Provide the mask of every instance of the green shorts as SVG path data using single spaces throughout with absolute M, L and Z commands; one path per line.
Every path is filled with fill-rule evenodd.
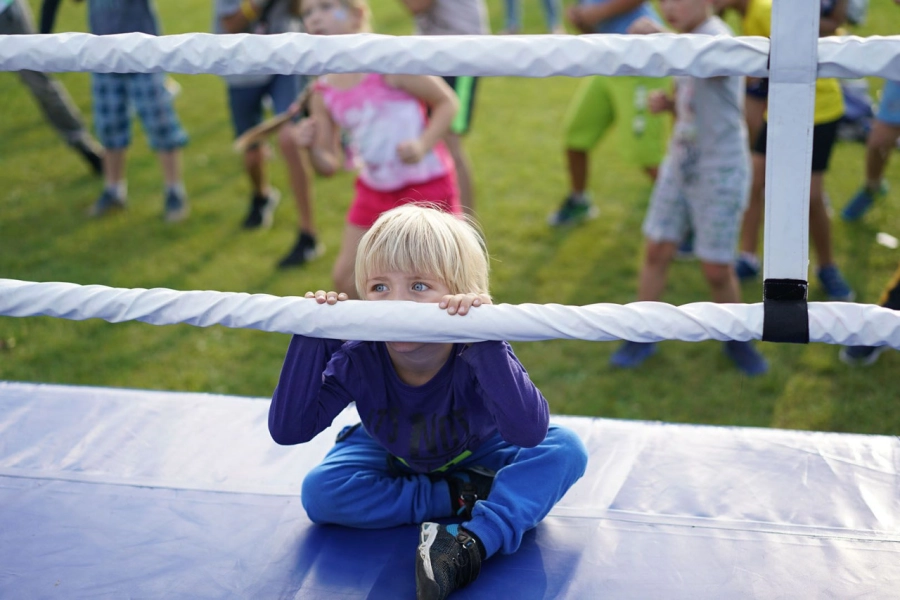
M 459 100 L 459 108 L 454 119 L 451 124 L 451 131 L 458 135 L 465 135 L 470 129 L 474 111 L 475 100 L 478 78 L 469 76 L 444 76 L 443 78 L 448 85 L 454 90 Z
M 642 167 L 651 167 L 660 164 L 665 154 L 670 121 L 666 114 L 651 114 L 647 107 L 647 95 L 652 90 L 669 90 L 669 80 L 662 78 L 604 76 L 586 78 L 581 83 L 568 109 L 565 120 L 565 142 L 568 149 L 591 151 L 605 135 L 612 125 L 617 124 L 616 131 L 617 148 L 630 162 Z

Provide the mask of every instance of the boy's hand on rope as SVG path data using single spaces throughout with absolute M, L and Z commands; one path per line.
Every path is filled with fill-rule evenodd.
M 344 301 L 348 299 L 348 295 L 344 292 L 339 293 L 332 291 L 319 290 L 315 292 L 306 292 L 305 298 L 311 299 L 315 299 L 317 303 L 333 305 L 340 301 Z
M 486 294 L 467 293 L 463 294 L 447 295 L 443 296 L 439 303 L 439 307 L 446 310 L 448 314 L 452 315 L 457 314 L 461 316 L 467 314 L 470 308 L 492 303 L 490 296 Z

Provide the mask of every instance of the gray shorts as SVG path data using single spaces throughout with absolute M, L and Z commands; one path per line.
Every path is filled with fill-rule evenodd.
M 749 164 L 705 167 L 699 163 L 689 170 L 667 157 L 662 166 L 652 194 L 649 208 L 643 224 L 643 233 L 647 239 L 656 242 L 669 242 L 680 243 L 689 232 L 694 232 L 694 253 L 701 261 L 716 264 L 731 264 L 734 259 L 743 214 L 748 202 L 751 177 Z

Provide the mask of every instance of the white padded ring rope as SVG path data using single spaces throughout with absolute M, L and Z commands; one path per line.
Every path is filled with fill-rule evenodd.
M 393 36 L 373 34 L 317 36 L 295 33 L 262 36 L 245 34 L 224 35 L 188 34 L 156 37 L 138 33 L 102 36 L 79 33 L 68 34 L 0 36 L 0 70 L 28 69 L 46 71 L 137 72 L 163 71 L 177 73 L 231 75 L 249 73 L 296 73 L 314 75 L 338 72 L 365 72 L 452 75 L 516 75 L 529 77 L 643 74 L 649 76 L 689 74 L 701 77 L 747 74 L 765 76 L 769 45 L 768 39 L 663 34 L 654 36 L 614 35 L 590 36 Z
M 609 341 L 621 339 L 646 342 L 671 339 L 684 341 L 761 339 L 763 311 L 762 304 L 731 304 L 697 303 L 676 307 L 665 303 L 597 304 L 582 307 L 553 304 L 494 305 L 479 307 L 463 317 L 448 315 L 432 304 L 348 301 L 324 307 L 309 299 L 254 294 L 207 291 L 182 292 L 166 289 L 123 289 L 96 285 L 84 286 L 68 283 L 41 283 L 0 279 L 0 315 L 19 317 L 48 316 L 76 320 L 99 318 L 113 323 L 135 320 L 158 325 L 185 323 L 202 327 L 217 325 L 337 339 L 439 342 L 469 342 L 488 339 L 527 341 L 558 339 Z M 810 341 L 848 345 L 889 345 L 900 350 L 900 313 L 876 306 L 835 303 L 810 303 Z
M 313 36 L 295 33 L 262 36 L 245 34 L 223 35 L 196 33 L 156 37 L 139 33 L 99 36 L 83 33 L 0 36 L 0 70 L 12 71 L 26 69 L 50 72 L 164 72 L 195 74 L 296 73 L 316 75 L 332 72 L 359 72 L 532 77 L 606 75 L 689 75 L 700 77 L 731 75 L 766 76 L 770 44 L 768 38 L 663 34 L 650 35 L 434 36 L 393 36 L 369 34 L 338 36 Z M 900 36 L 847 37 L 819 39 L 819 77 L 876 76 L 900 80 Z

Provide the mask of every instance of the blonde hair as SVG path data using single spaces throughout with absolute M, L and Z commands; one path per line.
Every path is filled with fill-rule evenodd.
M 360 298 L 366 298 L 366 281 L 373 272 L 399 272 L 433 276 L 442 281 L 452 294 L 467 293 L 489 294 L 489 257 L 483 238 L 474 222 L 446 213 L 436 206 L 425 204 L 407 204 L 383 213 L 359 242 L 355 264 L 355 283 Z
M 360 32 L 368 33 L 372 31 L 372 19 L 371 10 L 367 0 L 338 0 L 344 7 L 350 10 L 355 10 L 361 12 L 361 23 Z M 299 17 L 302 13 L 301 9 L 304 0 L 293 0 L 292 5 L 295 14 Z

